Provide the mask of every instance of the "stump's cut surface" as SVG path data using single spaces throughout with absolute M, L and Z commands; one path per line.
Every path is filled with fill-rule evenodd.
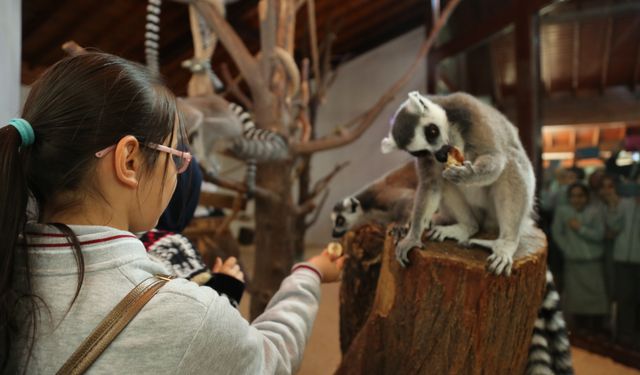
M 341 338 L 341 345 L 349 347 L 336 374 L 522 374 L 525 368 L 534 322 L 541 302 L 545 281 L 546 259 L 546 243 L 543 233 L 523 239 L 518 251 L 511 276 L 496 276 L 485 271 L 486 259 L 490 252 L 476 248 L 464 248 L 451 241 L 426 243 L 426 251 L 413 250 L 410 255 L 411 265 L 403 269 L 395 259 L 393 237 L 386 235 L 381 267 L 373 304 L 364 324 L 350 344 Z M 345 319 L 344 312 L 368 308 L 344 287 L 341 293 L 341 303 L 360 303 L 355 307 L 341 306 L 341 320 Z M 365 238 L 346 238 L 346 252 L 355 259 L 352 245 L 367 243 L 372 231 L 356 232 Z M 346 268 L 343 283 L 347 281 L 347 289 L 353 289 L 358 274 L 348 274 L 359 268 L 353 265 Z M 361 296 L 366 294 L 361 282 L 356 290 Z M 368 283 L 372 275 L 365 272 L 364 276 Z M 341 334 L 347 330 L 341 323 Z M 356 317 L 345 317 L 355 322 Z

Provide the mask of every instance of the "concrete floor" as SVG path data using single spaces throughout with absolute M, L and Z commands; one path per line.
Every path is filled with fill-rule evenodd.
M 322 375 L 333 374 L 340 362 L 341 357 L 339 346 L 339 283 L 323 284 L 322 291 L 321 304 L 309 343 L 305 351 L 303 362 L 297 375 Z M 601 375 L 605 374 L 626 375 L 640 375 L 640 370 L 627 367 L 615 362 L 608 358 L 597 355 L 578 348 L 572 348 L 575 373 L 579 375 Z M 250 246 L 242 249 L 241 256 L 248 268 L 252 269 L 253 259 L 253 250 Z M 244 317 L 248 317 L 249 296 L 245 295 L 240 306 L 240 310 Z M 319 250 L 310 250 L 307 255 L 311 256 Z

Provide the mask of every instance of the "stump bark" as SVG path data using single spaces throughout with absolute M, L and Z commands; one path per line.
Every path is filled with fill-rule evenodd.
M 427 242 L 426 251 L 412 251 L 410 255 L 411 265 L 405 269 L 395 259 L 393 237 L 387 234 L 381 253 L 382 257 L 377 284 L 371 282 L 377 271 L 373 262 L 367 267 L 353 263 L 366 256 L 375 258 L 376 246 L 379 230 L 369 226 L 365 226 L 346 238 L 344 244 L 351 261 L 346 265 L 341 294 L 341 345 L 344 355 L 337 374 L 524 374 L 535 319 L 540 306 L 545 282 L 546 258 L 546 242 L 542 232 L 524 239 L 516 254 L 512 276 L 493 276 L 484 269 L 489 251 L 477 248 L 463 248 L 453 242 Z

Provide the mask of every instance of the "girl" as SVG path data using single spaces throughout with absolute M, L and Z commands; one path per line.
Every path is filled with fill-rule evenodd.
M 0 296 L 0 345 L 3 370 L 12 373 L 55 373 L 112 308 L 141 281 L 167 270 L 147 257 L 143 244 L 131 233 L 149 230 L 155 226 L 175 188 L 177 174 L 185 170 L 190 161 L 190 155 L 180 151 L 183 134 L 174 96 L 143 67 L 111 55 L 89 53 L 64 59 L 49 69 L 34 85 L 25 104 L 23 117 L 0 129 Z M 344 259 L 333 259 L 325 252 L 296 267 L 285 280 L 263 314 L 250 324 L 223 298 L 210 289 L 182 279 L 175 279 L 166 283 L 93 364 L 90 370 L 99 373 L 139 373 L 168 374 L 182 373 L 251 374 L 291 373 L 297 369 L 318 308 L 321 282 L 337 281 Z M 37 222 L 27 222 L 27 204 L 30 194 L 37 207 Z
M 569 186 L 567 193 L 570 206 L 558 206 L 552 227 L 552 234 L 565 259 L 564 284 L 564 308 L 566 312 L 573 315 L 576 324 L 582 328 L 602 328 L 603 318 L 608 312 L 608 304 L 605 286 L 603 268 L 603 247 L 604 223 L 597 209 L 588 205 L 589 199 L 589 191 L 583 183 L 575 183 Z

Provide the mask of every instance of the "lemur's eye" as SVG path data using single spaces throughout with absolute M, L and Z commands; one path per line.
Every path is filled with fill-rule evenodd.
M 436 124 L 431 123 L 425 128 L 424 133 L 425 131 L 425 136 L 428 142 L 434 144 L 437 139 L 440 133 L 439 129 Z

